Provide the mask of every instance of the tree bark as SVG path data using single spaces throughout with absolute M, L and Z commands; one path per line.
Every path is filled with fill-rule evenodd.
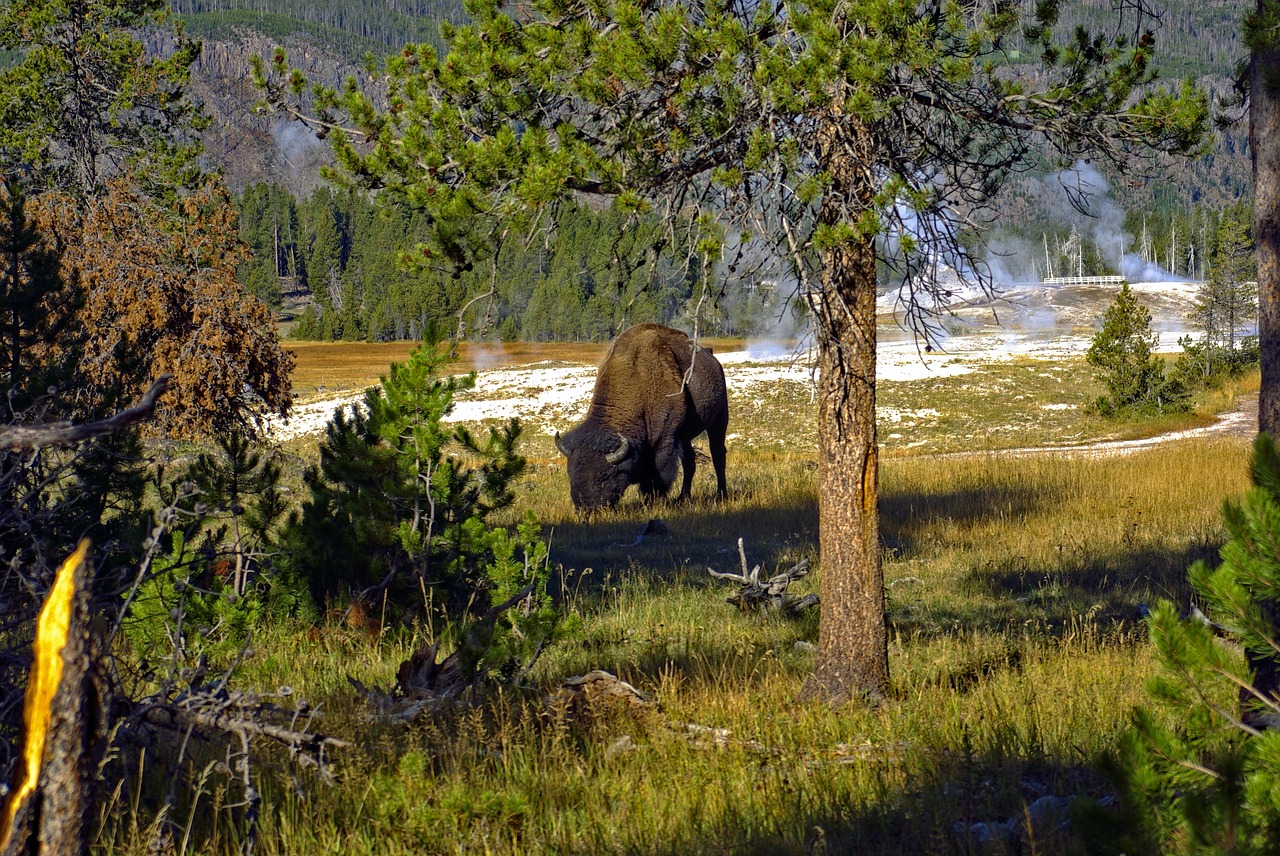
M 1259 306 L 1258 320 L 1261 372 L 1259 431 L 1280 439 L 1280 46 L 1273 45 L 1269 49 L 1257 51 L 1252 56 L 1250 90 L 1250 146 L 1253 162 L 1254 184 L 1254 230 Z M 1280 665 L 1275 658 L 1249 654 L 1249 661 L 1254 673 L 1254 687 L 1267 697 L 1280 696 Z M 1261 603 L 1262 607 L 1280 634 L 1280 624 L 1275 620 L 1279 604 Z M 1258 15 L 1265 18 L 1268 7 L 1274 7 L 1276 0 L 1258 0 Z M 1246 709 L 1246 720 L 1259 718 Z M 1242 691 L 1242 704 L 1247 695 Z
M 1280 48 L 1257 53 L 1252 57 L 1250 100 L 1250 147 L 1253 160 L 1254 184 L 1254 234 L 1256 253 L 1259 305 L 1259 329 L 1261 360 L 1261 381 L 1259 419 L 1259 431 L 1280 438 L 1280 95 L 1275 77 L 1280 74 Z M 1274 4 L 1275 0 L 1258 0 L 1258 12 L 1263 15 L 1265 6 Z
M 859 236 L 824 250 L 819 299 L 815 302 L 819 372 L 819 546 L 821 569 L 821 611 L 817 663 L 801 692 L 801 699 L 819 699 L 837 704 L 858 698 L 880 698 L 887 692 L 889 679 L 883 579 L 878 521 L 878 452 L 875 415 L 876 397 L 876 275 L 874 239 Z M 819 128 L 820 149 L 830 180 L 819 215 L 824 226 L 851 225 L 859 212 L 869 210 L 876 190 L 870 135 L 855 122 L 833 110 Z
M 101 672 L 101 643 L 96 635 L 90 602 L 93 566 L 86 540 L 59 571 L 58 581 L 42 609 L 24 711 L 23 760 L 19 763 L 11 799 L 20 803 L 5 807 L 13 811 L 13 821 L 4 840 L 0 840 L 0 856 L 71 856 L 89 853 L 96 811 L 95 796 L 98 768 L 106 748 L 106 688 Z M 31 774 L 30 762 L 38 772 Z M 53 690 L 47 697 L 41 690 Z

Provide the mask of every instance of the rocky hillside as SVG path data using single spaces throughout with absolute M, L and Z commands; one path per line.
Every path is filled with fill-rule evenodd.
M 213 120 L 205 140 L 210 163 L 222 167 L 230 185 L 237 190 L 254 181 L 281 181 L 296 195 L 306 195 L 319 180 L 317 169 L 327 156 L 327 147 L 297 125 L 254 110 L 257 97 L 250 80 L 248 59 L 252 54 L 267 55 L 275 44 L 285 46 L 291 61 L 319 81 L 334 84 L 351 75 L 366 75 L 361 57 L 383 53 L 409 40 L 437 41 L 440 19 L 462 20 L 459 0 L 395 0 L 375 3 L 369 0 L 339 4 L 290 5 L 292 0 L 173 0 L 173 9 L 181 15 L 188 31 L 204 41 L 204 53 L 195 71 L 195 92 L 204 102 Z M 1239 21 L 1248 4 L 1230 0 L 1169 0 L 1157 30 L 1162 75 L 1166 80 L 1189 74 L 1210 91 L 1227 114 L 1235 65 L 1244 54 L 1239 35 Z M 1124 190 L 1129 206 L 1188 206 L 1199 201 L 1221 206 L 1247 195 L 1250 184 L 1246 125 L 1241 122 L 1216 134 L 1207 154 L 1196 160 L 1152 165 L 1153 180 L 1138 180 Z M 1025 217 L 1044 210 L 1037 182 L 1023 182 L 1000 208 L 1008 217 Z M 1089 23 L 1113 8 L 1109 0 L 1085 0 L 1064 5 L 1064 24 Z

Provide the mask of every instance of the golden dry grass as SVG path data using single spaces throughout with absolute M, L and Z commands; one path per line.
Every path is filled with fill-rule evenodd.
M 319 342 L 290 340 L 284 343 L 284 348 L 295 356 L 296 362 L 292 377 L 294 393 L 309 395 L 321 390 L 333 391 L 364 388 L 375 384 L 387 373 L 392 362 L 404 362 L 418 342 L 369 343 L 363 342 Z M 497 344 L 462 342 L 457 347 L 458 361 L 451 367 L 458 372 L 506 367 L 542 361 L 554 361 L 592 365 L 600 363 L 609 344 L 591 343 L 521 343 Z M 742 340 L 708 339 L 703 342 L 720 353 L 743 348 Z

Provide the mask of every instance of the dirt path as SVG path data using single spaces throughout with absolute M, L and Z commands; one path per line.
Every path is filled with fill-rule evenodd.
M 1072 457 L 1097 457 L 1128 454 L 1178 440 L 1197 438 L 1251 438 L 1257 433 L 1258 395 L 1239 397 L 1234 408 L 1219 415 L 1214 422 L 1207 426 L 1162 434 L 1150 437 L 1126 440 L 1102 440 L 1089 443 L 1037 446 L 979 452 L 940 453 L 937 457 L 970 456 L 977 454 L 1009 455 L 1017 457 L 1047 454 L 1054 454 Z

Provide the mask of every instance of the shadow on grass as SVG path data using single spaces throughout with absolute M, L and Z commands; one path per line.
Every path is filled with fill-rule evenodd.
M 1220 544 L 1209 540 L 1165 544 L 1158 538 L 1099 549 L 1061 550 L 1046 560 L 1009 555 L 983 561 L 952 550 L 948 561 L 970 569 L 947 581 L 909 579 L 917 585 L 888 588 L 888 613 L 895 633 L 926 638 L 953 635 L 958 629 L 1003 632 L 1033 624 L 1038 634 L 1059 635 L 1086 618 L 1097 627 L 1137 623 L 1155 599 L 1168 598 L 1184 607 L 1190 597 L 1185 572 L 1197 560 L 1215 561 Z M 740 572 L 737 539 L 743 538 L 749 567 L 760 564 L 764 573 L 774 573 L 805 557 L 817 558 L 817 501 L 801 498 L 770 506 L 751 505 L 759 499 L 740 494 L 720 503 L 707 500 L 641 502 L 631 494 L 620 508 L 588 518 L 572 517 L 553 522 L 552 561 L 564 567 L 563 586 L 590 601 L 620 581 L 639 580 L 695 589 L 730 585 L 710 577 L 705 570 Z M 1003 521 L 1016 528 L 1020 521 L 1049 515 L 1062 500 L 1054 488 L 1005 483 L 983 484 L 942 492 L 887 490 L 880 496 L 881 530 L 886 552 L 906 559 L 934 550 L 938 531 L 974 528 Z
M 886 550 L 900 556 L 909 556 L 916 552 L 920 533 L 942 522 L 968 526 L 1001 519 L 1022 519 L 1054 504 L 1057 500 L 1052 489 L 1004 484 L 982 484 L 957 490 L 935 493 L 885 491 L 880 495 L 881 537 Z
M 815 553 L 817 540 L 817 502 L 795 502 L 767 507 L 749 507 L 750 498 L 732 497 L 721 503 L 698 498 L 687 502 L 668 501 L 624 502 L 620 508 L 588 517 L 577 516 L 545 522 L 551 532 L 551 561 L 566 568 L 566 585 L 580 585 L 589 590 L 605 581 L 637 576 L 659 581 L 680 578 L 692 584 L 714 582 L 705 571 L 709 567 L 721 572 L 741 571 L 737 542 L 742 537 L 748 562 L 769 571 Z M 582 577 L 582 571 L 591 569 L 590 579 Z
M 747 685 L 767 673 L 801 676 L 812 670 L 812 653 L 795 648 L 797 642 L 813 643 L 817 638 L 818 611 L 812 608 L 799 616 L 750 615 L 743 618 L 754 626 L 729 635 L 713 619 L 702 626 L 644 626 L 585 634 L 580 638 L 563 642 L 557 656 L 556 672 L 548 684 L 556 684 L 568 677 L 597 669 L 608 671 L 646 691 L 655 689 L 663 680 L 696 685 Z M 711 616 L 727 622 L 737 618 L 736 609 L 722 603 Z
M 553 532 L 552 561 L 572 569 L 592 568 L 598 577 L 641 568 L 647 573 L 660 576 L 687 565 L 715 567 L 719 571 L 738 570 L 737 539 L 743 537 L 749 565 L 762 564 L 766 570 L 817 550 L 818 499 L 765 506 L 750 506 L 751 496 L 733 496 L 721 503 L 698 498 L 684 503 L 667 500 L 641 502 L 631 493 L 619 508 L 590 516 L 576 516 L 545 521 Z M 914 550 L 919 532 L 943 520 L 972 526 L 987 520 L 1023 517 L 1055 502 L 1051 491 L 1006 485 L 984 485 L 946 493 L 886 492 L 880 496 L 881 534 L 886 550 L 906 556 Z M 646 532 L 651 521 L 659 520 L 666 531 Z
M 1187 570 L 1197 561 L 1216 563 L 1220 544 L 1201 542 L 1174 548 L 1157 545 L 1137 545 L 1108 554 L 1073 557 L 1059 562 L 1059 567 L 1052 569 L 1027 567 L 1020 558 L 971 571 L 967 582 L 980 593 L 998 602 L 1033 603 L 1054 622 L 1066 620 L 1070 615 L 1092 611 L 1116 620 L 1136 619 L 1155 599 L 1168 598 L 1186 609 L 1191 592 L 1187 579 Z
M 1088 764 L 1070 765 L 997 754 L 980 754 L 942 753 L 932 761 L 907 761 L 909 786 L 885 789 L 878 799 L 856 799 L 835 781 L 828 788 L 790 794 L 786 809 L 767 819 L 752 816 L 751 810 L 730 810 L 712 826 L 691 818 L 689 831 L 668 845 L 644 850 L 655 854 L 728 853 L 761 856 L 776 854 L 901 854 L 1080 853 L 1081 843 L 1070 822 L 1070 801 L 1078 796 L 1097 798 L 1105 792 L 1105 785 Z M 858 764 L 884 770 L 861 773 L 870 779 L 903 775 L 890 769 L 902 762 L 871 758 Z M 1046 811 L 1032 815 L 1027 809 L 1043 798 Z
M 1191 595 L 1186 573 L 1195 561 L 1217 562 L 1218 544 L 1205 542 L 1174 549 L 1150 544 L 1105 554 L 1077 556 L 1061 559 L 1051 569 L 1016 556 L 968 570 L 960 581 L 957 591 L 940 597 L 919 589 L 896 597 L 891 589 L 888 614 L 894 633 L 924 639 L 954 636 L 959 631 L 983 631 L 1015 637 L 1029 634 L 1057 637 L 1087 627 L 1106 632 L 1137 628 L 1148 608 L 1160 599 L 1169 599 L 1185 612 Z
M 589 516 L 574 516 L 544 521 L 553 532 L 552 561 L 574 569 L 592 568 L 597 578 L 642 569 L 646 574 L 661 577 L 692 564 L 700 573 L 706 565 L 721 571 L 740 570 L 736 540 L 743 539 L 749 565 L 761 564 L 765 570 L 817 551 L 818 507 L 816 498 L 767 506 L 751 505 L 751 495 L 733 496 L 723 503 L 701 498 L 682 503 L 672 500 L 641 501 L 630 493 L 619 508 Z M 903 556 L 915 548 L 917 533 L 943 519 L 962 524 L 977 524 L 985 520 L 1025 516 L 1054 501 L 1050 491 L 1003 485 L 975 487 L 941 494 L 891 492 L 880 496 L 881 533 L 886 549 Z M 666 531 L 646 532 L 651 521 L 659 520 Z

